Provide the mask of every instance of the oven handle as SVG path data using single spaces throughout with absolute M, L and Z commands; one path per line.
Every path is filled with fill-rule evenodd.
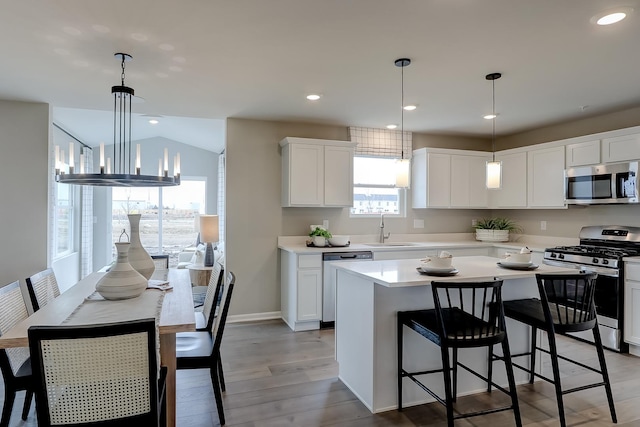
M 595 272 L 603 276 L 618 278 L 619 276 L 619 269 L 604 268 L 590 265 L 576 264 L 559 261 L 544 259 L 543 262 L 544 264 L 562 267 L 575 269 L 583 271 L 590 271 Z

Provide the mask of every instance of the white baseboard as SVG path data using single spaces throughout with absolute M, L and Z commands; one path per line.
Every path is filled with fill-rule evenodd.
M 282 316 L 281 311 L 276 311 L 274 312 L 256 313 L 236 315 L 229 315 L 227 319 L 227 323 L 233 323 L 255 321 L 281 319 Z

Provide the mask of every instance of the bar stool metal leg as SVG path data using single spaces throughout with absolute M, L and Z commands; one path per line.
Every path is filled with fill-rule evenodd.
M 533 325 L 530 330 L 531 334 L 531 345 L 530 350 L 531 348 L 530 361 L 530 374 L 529 383 L 532 384 L 534 383 L 535 375 L 536 351 L 537 341 L 537 328 Z
M 398 411 L 402 411 L 402 384 L 403 374 L 402 370 L 403 354 L 403 324 L 398 318 L 397 325 L 397 377 L 398 399 Z M 397 316 L 402 316 L 399 312 Z
M 598 327 L 597 323 L 593 330 L 594 339 L 595 343 L 604 384 L 610 411 L 613 423 L 617 423 L 617 419 L 611 387 L 608 373 L 606 365 L 599 327 Z

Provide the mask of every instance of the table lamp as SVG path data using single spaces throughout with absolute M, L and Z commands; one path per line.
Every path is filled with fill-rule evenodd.
M 216 215 L 200 215 L 200 235 L 201 239 L 206 245 L 204 267 L 212 267 L 214 264 L 214 255 L 212 243 L 219 242 L 219 217 Z

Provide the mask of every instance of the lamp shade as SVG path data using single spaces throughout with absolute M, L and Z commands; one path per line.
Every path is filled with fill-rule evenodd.
M 487 189 L 501 189 L 501 161 L 487 161 L 486 166 L 486 185 Z
M 201 240 L 206 243 L 211 243 L 219 241 L 219 217 L 216 215 L 200 215 L 200 230 Z
M 396 161 L 396 188 L 409 188 L 410 184 L 410 159 L 400 159 Z

